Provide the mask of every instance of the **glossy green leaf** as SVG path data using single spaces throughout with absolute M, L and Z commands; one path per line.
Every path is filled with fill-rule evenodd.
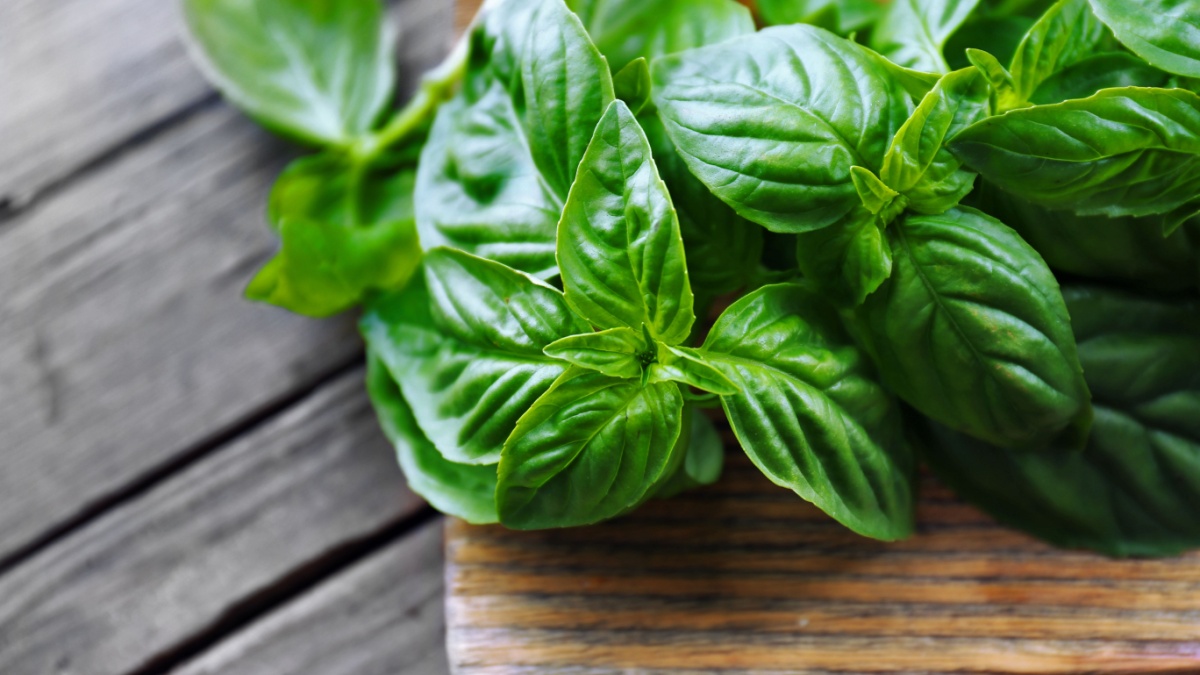
M 850 168 L 852 181 L 864 208 L 873 215 L 878 215 L 888 207 L 899 194 L 887 185 L 871 171 L 862 167 L 856 166 Z
M 1200 355 L 1200 307 L 1193 301 L 1152 300 L 1110 291 L 1076 288 L 1064 292 L 1077 332 L 1079 353 L 1096 401 L 1096 418 L 1088 446 L 1081 453 L 1033 453 L 987 447 L 944 429 L 935 430 L 926 454 L 933 468 L 962 495 L 999 519 L 1062 546 L 1091 548 L 1116 556 L 1169 555 L 1200 546 L 1200 521 L 1194 516 L 1200 508 Z
M 643 385 L 639 380 L 619 379 L 584 369 L 571 369 L 524 414 L 506 443 L 500 460 L 497 499 L 501 522 L 512 528 L 525 529 L 587 525 L 624 513 L 652 495 L 652 491 L 679 464 L 679 453 L 687 451 L 676 443 L 681 431 L 683 400 L 677 384 L 667 383 Z
M 1192 219 L 1168 237 L 1163 237 L 1161 220 L 1154 218 L 1079 216 L 1065 212 L 1051 212 L 1004 193 L 985 183 L 972 195 L 975 205 L 1009 225 L 1038 252 L 1052 269 L 1085 278 L 1120 281 L 1149 290 L 1166 291 L 1200 290 L 1200 219 Z
M 877 362 L 885 384 L 914 408 L 944 424 L 999 445 L 1044 445 L 1059 434 L 1080 440 L 1086 432 L 1090 408 L 1067 313 L 1056 280 L 1037 253 L 1008 227 L 975 209 L 958 207 L 938 216 L 908 216 L 889 227 L 894 258 L 892 277 L 864 302 L 856 332 Z
M 881 174 L 882 181 L 904 196 L 907 207 L 918 213 L 934 214 L 944 212 L 958 203 L 973 187 L 975 174 L 962 168 L 958 159 L 944 147 L 946 141 L 959 133 L 963 129 L 988 115 L 988 86 L 976 68 L 968 68 L 945 75 L 930 93 L 926 95 L 912 115 L 897 132 L 884 158 Z
M 655 162 L 668 189 L 675 207 L 685 248 L 689 278 L 696 300 L 696 312 L 702 314 L 714 297 L 748 286 L 754 278 L 763 252 L 763 231 L 761 227 L 744 219 L 711 192 L 689 170 L 667 135 L 657 114 L 644 114 L 638 118 L 651 145 Z
M 422 429 L 443 455 L 451 461 L 478 464 L 495 463 L 517 420 L 567 368 L 566 363 L 543 354 L 545 347 L 563 337 L 589 331 L 589 327 L 570 312 L 559 291 L 500 264 L 448 249 L 437 249 L 426 255 L 425 284 L 415 284 L 403 294 L 384 297 L 372 303 L 361 324 L 370 347 L 382 358 L 396 378 Z
M 391 33 L 385 28 L 382 4 L 377 0 L 184 0 L 184 13 L 192 39 L 193 53 L 211 81 L 238 106 L 270 129 L 311 144 L 346 145 L 371 131 L 389 101 L 395 78 Z
M 694 318 L 692 298 L 679 226 L 666 186 L 659 177 L 646 136 L 623 101 L 613 103 L 598 124 L 564 208 L 558 236 L 558 262 L 561 269 L 567 302 L 581 315 L 600 328 L 629 327 L 639 331 L 643 325 L 649 327 L 654 337 L 674 345 L 688 338 Z
M 817 25 L 842 35 L 846 35 L 869 27 L 886 15 L 886 4 L 872 0 L 757 0 L 756 4 L 764 22 L 769 25 L 779 25 L 801 23 Z
M 1168 85 L 1168 75 L 1130 54 L 1123 52 L 1103 52 L 1088 56 L 1044 80 L 1029 99 L 1031 103 L 1042 105 L 1058 103 L 1072 99 L 1088 98 L 1103 89 L 1130 87 L 1163 87 Z
M 969 47 L 966 51 L 967 59 L 980 73 L 992 88 L 995 107 L 1016 107 L 1012 102 L 1016 101 L 1015 84 L 1011 74 L 999 61 L 996 57 L 989 52 Z
M 579 16 L 595 44 L 608 60 L 614 74 L 639 57 L 651 61 L 660 56 L 723 41 L 730 38 L 754 32 L 755 28 L 749 10 L 734 0 L 690 0 L 686 3 L 675 0 L 568 0 L 568 4 Z
M 883 219 L 861 207 L 841 222 L 826 228 L 797 235 L 796 258 L 801 273 L 818 287 L 829 300 L 841 306 L 855 306 L 861 304 L 867 296 L 877 290 L 891 274 L 893 264 L 891 247 L 883 231 Z
M 716 483 L 720 478 L 724 464 L 724 445 L 713 424 L 701 411 L 692 406 L 687 406 L 684 413 L 685 423 L 681 428 L 680 442 L 686 442 L 686 453 L 683 461 L 671 477 L 657 488 L 654 494 L 654 498 L 665 499 L 695 488 Z
M 473 524 L 483 524 L 499 522 L 495 501 L 496 465 L 475 465 L 454 463 L 445 459 L 421 431 L 408 404 L 381 360 L 373 354 L 369 354 L 366 382 L 367 390 L 383 431 L 395 447 L 401 468 L 411 489 L 441 512 L 461 518 Z
M 980 0 L 892 0 L 887 14 L 872 33 L 871 46 L 899 65 L 927 72 L 946 73 L 950 70 L 943 55 L 943 48 L 949 38 L 964 22 L 978 4 Z
M 1000 187 L 1034 203 L 1054 209 L 1071 210 L 1082 215 L 1137 216 L 1178 212 L 1178 221 L 1192 214 L 1184 210 L 1200 195 L 1200 96 L 1188 91 L 1128 88 L 1103 90 L 1090 98 L 1012 111 L 1004 115 L 988 118 L 967 128 L 951 141 L 951 150 L 969 166 Z
M 1200 77 L 1200 20 L 1200 0 L 1090 0 L 1094 11 L 1124 45 L 1155 66 L 1165 71 L 1191 77 Z
M 1087 0 L 1059 0 L 1033 26 L 1018 46 L 1009 69 L 1013 76 L 1015 87 L 1015 107 L 1029 101 L 1039 86 L 1048 78 L 1096 51 L 1107 31 L 1092 11 Z
M 730 306 L 715 323 L 702 350 L 708 360 L 722 369 L 742 391 L 736 395 L 722 397 L 722 404 L 740 443 L 754 463 L 775 483 L 791 489 L 858 533 L 889 541 L 909 535 L 913 527 L 912 461 L 903 435 L 898 404 L 873 378 L 867 358 L 846 335 L 835 312 L 817 294 L 802 284 L 781 284 L 761 288 Z
M 651 92 L 651 82 L 648 62 L 640 56 L 614 75 L 614 88 L 615 96 L 626 103 L 635 115 L 645 107 L 649 100 Z
M 591 43 L 577 17 L 558 0 L 508 0 L 487 15 L 473 34 L 464 85 L 458 96 L 440 108 L 421 157 L 418 173 L 417 223 L 424 247 L 448 246 L 462 249 L 547 279 L 558 273 L 554 257 L 556 226 L 577 166 L 597 121 L 614 96 L 611 77 L 603 58 Z
M 675 382 L 711 393 L 724 396 L 739 394 L 739 388 L 720 370 L 712 364 L 708 363 L 703 353 L 686 347 L 670 346 L 658 342 L 656 361 L 649 366 L 649 382 Z
M 878 169 L 892 137 L 915 107 L 914 97 L 922 97 L 933 84 L 933 78 L 902 69 L 864 47 L 809 25 L 768 28 L 757 34 L 659 59 L 653 66 L 654 98 L 667 132 L 695 177 L 745 218 L 781 232 L 811 231 L 835 223 L 860 204 L 850 173 L 853 166 Z
M 421 252 L 413 218 L 413 170 L 408 167 L 370 169 L 335 156 L 321 155 L 294 161 L 278 180 L 271 194 L 270 220 L 282 239 L 282 249 L 254 278 L 245 292 L 250 299 L 272 303 L 298 313 L 318 317 L 333 315 L 359 303 L 365 292 L 403 287 L 420 264 Z
M 623 378 L 638 378 L 642 376 L 644 362 L 653 358 L 654 353 L 641 334 L 627 327 L 620 327 L 562 338 L 544 347 L 545 354 L 577 366 L 597 371 L 612 377 Z

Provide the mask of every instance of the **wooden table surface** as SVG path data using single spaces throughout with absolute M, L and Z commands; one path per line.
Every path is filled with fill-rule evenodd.
M 719 487 L 648 507 L 622 522 L 573 531 L 517 533 L 445 522 L 407 490 L 363 393 L 362 347 L 351 316 L 317 322 L 242 300 L 239 292 L 276 245 L 262 217 L 268 185 L 297 150 L 267 135 L 222 101 L 187 60 L 180 38 L 177 0 L 4 0 L 0 2 L 0 673 L 7 675 L 298 674 L 443 675 L 451 670 L 470 675 L 905 672 L 1200 672 L 1200 558 L 1115 562 L 1086 554 L 1057 552 L 998 527 L 934 487 L 924 499 L 922 534 L 911 542 L 887 546 L 853 537 L 737 460 Z M 394 0 L 407 86 L 447 50 L 455 21 L 449 0 Z M 442 567 L 444 525 L 450 564 Z
M 406 489 L 389 445 L 378 430 L 363 389 L 363 350 L 352 316 L 317 322 L 241 299 L 242 288 L 278 245 L 264 223 L 269 184 L 298 150 L 268 135 L 221 100 L 190 63 L 180 39 L 179 0 L 0 0 L 0 672 L 5 675 L 202 673 L 444 675 L 442 520 Z M 395 0 L 388 3 L 399 27 L 405 87 L 440 59 L 452 41 L 453 7 L 449 0 Z

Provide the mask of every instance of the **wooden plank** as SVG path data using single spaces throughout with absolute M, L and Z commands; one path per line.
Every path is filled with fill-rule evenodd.
M 194 637 L 237 618 L 238 613 L 291 592 L 290 588 L 337 565 L 348 544 L 393 528 L 423 507 L 421 501 L 406 489 L 389 443 L 381 436 L 363 389 L 361 367 L 326 385 L 292 409 L 162 483 L 143 496 L 112 510 L 0 578 L 0 673 L 77 673 L 91 675 L 128 673 L 163 656 Z M 407 572 L 417 574 L 420 567 L 436 560 L 414 560 Z M 441 574 L 437 566 L 419 574 Z
M 0 3 L 0 126 L 0 213 L 19 210 L 123 146 L 178 122 L 180 118 L 217 97 L 188 59 L 182 38 L 179 0 L 6 0 Z M 410 67 L 400 89 L 410 91 L 417 73 L 434 64 L 446 48 L 452 15 L 445 3 L 422 0 L 393 1 L 392 18 L 400 25 L 402 58 Z
M 448 672 L 444 638 L 442 546 L 441 519 L 437 519 L 284 607 L 175 672 L 179 675 L 298 675 L 318 672 L 322 675 L 443 675 Z
M 921 533 L 907 541 L 889 545 L 857 537 L 790 493 L 770 484 L 743 458 L 737 458 L 719 485 L 670 501 L 652 503 L 627 518 L 598 527 L 523 533 L 453 521 L 447 524 L 448 636 L 451 666 L 460 675 L 519 675 L 527 672 L 596 675 L 631 671 L 647 674 L 982 672 L 995 673 L 1051 673 L 1200 672 L 1200 553 L 1163 560 L 1114 560 L 1082 552 L 1060 551 L 999 526 L 931 483 L 919 508 Z
M 0 448 L 5 454 L 5 469 L 0 474 L 0 562 L 93 510 L 135 482 L 201 450 L 208 443 L 348 365 L 362 350 L 351 316 L 317 322 L 241 299 L 241 289 L 276 245 L 261 216 L 270 183 L 293 151 L 220 103 L 190 116 L 164 137 L 126 153 L 104 170 L 88 173 L 37 208 L 0 227 Z M 414 11 L 403 40 L 409 72 L 423 68 L 445 51 L 452 15 L 449 6 L 407 0 Z

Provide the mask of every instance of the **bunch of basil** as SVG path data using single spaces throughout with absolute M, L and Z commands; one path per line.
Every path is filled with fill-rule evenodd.
M 594 523 L 719 477 L 724 450 L 703 408 L 720 406 L 748 457 L 769 477 L 863 535 L 892 541 L 912 533 L 915 465 L 921 458 L 963 495 L 1003 520 L 1054 542 L 1120 554 L 1169 554 L 1200 542 L 1200 95 L 1200 0 L 759 0 L 760 31 L 748 9 L 730 0 L 489 0 L 455 52 L 403 109 L 392 111 L 392 40 L 378 0 L 184 0 L 198 58 L 225 94 L 266 126 L 322 150 L 289 166 L 272 192 L 269 214 L 283 247 L 250 284 L 248 296 L 317 317 L 364 304 L 362 329 L 369 346 L 368 389 L 413 488 L 441 510 L 474 521 L 531 529 Z M 713 324 L 696 320 L 735 297 Z

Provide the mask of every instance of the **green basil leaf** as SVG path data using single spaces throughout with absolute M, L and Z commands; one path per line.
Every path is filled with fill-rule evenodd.
M 558 0 L 509 0 L 487 14 L 473 34 L 462 91 L 438 111 L 418 168 L 417 224 L 424 247 L 449 246 L 492 259 L 545 279 L 557 274 L 554 252 L 556 227 L 569 188 L 593 128 L 614 96 L 610 71 L 576 17 Z
M 645 107 L 649 100 L 651 92 L 651 83 L 648 63 L 644 58 L 640 57 L 630 63 L 614 75 L 614 88 L 615 96 L 626 103 L 635 115 Z
M 718 369 L 707 361 L 703 353 L 686 347 L 674 347 L 658 342 L 656 361 L 649 366 L 649 382 L 676 382 L 718 395 L 727 396 L 739 393 L 739 387 Z
M 781 25 L 799 23 L 813 24 L 842 35 L 847 35 L 869 27 L 879 21 L 886 13 L 887 5 L 873 0 L 757 0 L 756 4 L 764 22 L 769 25 Z
M 485 466 L 454 463 L 445 459 L 421 431 L 409 406 L 392 377 L 377 355 L 369 352 L 366 382 L 367 390 L 383 431 L 395 447 L 401 468 L 411 489 L 440 511 L 475 524 L 498 523 L 495 494 L 497 468 L 493 465 Z
M 389 101 L 394 86 L 393 35 L 385 28 L 382 6 L 378 0 L 184 0 L 184 14 L 193 40 L 194 54 L 211 81 L 236 105 L 272 130 L 306 142 L 321 145 L 347 145 L 372 130 Z
M 1103 52 L 1088 56 L 1044 80 L 1029 99 L 1031 103 L 1042 105 L 1058 103 L 1072 99 L 1088 98 L 1103 89 L 1130 87 L 1165 87 L 1168 83 L 1169 75 L 1126 52 Z
M 1046 79 L 1094 52 L 1107 32 L 1103 24 L 1098 20 L 1088 4 L 1088 0 L 1059 0 L 1037 21 L 1023 39 L 1016 51 L 1009 69 L 1014 79 L 1016 102 L 1021 106 L 1030 100 L 1036 90 Z
M 853 184 L 865 209 L 873 215 L 878 215 L 888 207 L 899 194 L 888 186 L 870 170 L 859 166 L 853 166 L 850 171 Z
M 1009 225 L 1038 252 L 1052 269 L 1086 278 L 1101 280 L 1120 280 L 1148 290 L 1169 291 L 1200 290 L 1200 219 L 1192 219 L 1171 235 L 1164 238 L 1160 220 L 1154 217 L 1147 218 L 1080 216 L 1067 212 L 1051 212 L 1001 192 L 984 181 L 972 196 L 977 206 Z
M 943 55 L 943 48 L 949 38 L 964 22 L 978 4 L 980 0 L 893 0 L 887 15 L 876 27 L 872 34 L 871 43 L 872 47 L 899 65 L 927 72 L 946 73 L 950 70 Z
M 362 319 L 362 330 L 372 349 L 383 359 L 395 377 L 424 432 L 446 458 L 459 463 L 488 464 L 498 462 L 501 446 L 521 416 L 567 368 L 567 364 L 542 353 L 545 347 L 560 338 L 588 331 L 589 327 L 570 312 L 559 291 L 513 269 L 458 251 L 437 248 L 426 256 L 424 284 L 412 284 L 405 293 L 376 299 Z
M 755 32 L 754 22 L 748 9 L 734 0 L 690 0 L 686 3 L 675 0 L 568 0 L 568 4 L 579 16 L 595 44 L 608 60 L 613 72 L 618 72 L 639 57 L 651 61 L 660 56 L 723 41 L 730 38 Z
M 891 274 L 893 264 L 891 247 L 883 231 L 884 225 L 882 218 L 859 207 L 842 222 L 826 228 L 797 235 L 796 258 L 801 273 L 816 285 L 828 299 L 841 306 L 856 306 L 861 304 L 867 296 L 877 290 Z
M 1063 292 L 1078 332 L 1079 353 L 1096 400 L 1096 418 L 1088 446 L 1081 453 L 1034 453 L 986 447 L 944 429 L 935 430 L 926 454 L 933 468 L 962 495 L 1002 520 L 1061 546 L 1085 547 L 1120 556 L 1169 555 L 1200 546 L 1200 523 L 1194 516 L 1200 506 L 1200 353 L 1200 309 L 1194 301 L 1151 300 L 1112 291 L 1078 288 Z
M 558 255 L 567 302 L 581 315 L 600 328 L 628 327 L 633 328 L 649 327 L 654 338 L 675 344 L 687 339 L 694 321 L 692 298 L 679 226 L 666 186 L 659 177 L 646 136 L 623 101 L 613 102 L 598 124 L 566 203 L 559 226 Z
M 716 483 L 719 479 L 724 465 L 724 445 L 712 422 L 693 405 L 688 405 L 685 409 L 684 416 L 687 421 L 682 427 L 679 441 L 687 448 L 684 460 L 672 476 L 655 490 L 654 497 L 660 499 L 666 499 L 695 488 Z
M 905 196 L 908 208 L 919 213 L 934 214 L 944 212 L 955 205 L 973 189 L 975 173 L 962 169 L 958 159 L 944 147 L 946 140 L 954 137 L 963 129 L 988 116 L 988 88 L 985 80 L 974 67 L 946 74 L 930 93 L 926 95 L 911 116 L 897 132 L 883 160 L 881 176 L 884 183 Z
M 1089 98 L 1017 110 L 980 121 L 964 130 L 951 141 L 950 148 L 969 166 L 1006 191 L 1048 208 L 1070 210 L 1082 215 L 1138 216 L 1176 212 L 1181 222 L 1200 193 L 1200 96 L 1183 90 L 1126 88 L 1104 90 Z
M 968 48 L 966 52 L 967 60 L 976 68 L 993 89 L 994 108 L 1006 108 L 1019 107 L 1015 88 L 1015 83 L 1012 76 L 996 57 L 989 53 L 980 49 Z
M 718 296 L 748 286 L 755 277 L 763 252 L 763 229 L 747 221 L 714 195 L 692 174 L 670 140 L 657 114 L 644 114 L 638 118 L 652 148 L 655 163 L 669 191 L 676 210 L 686 254 L 689 279 L 696 298 L 695 306 L 700 314 Z
M 889 541 L 909 535 L 913 527 L 912 463 L 901 425 L 899 406 L 872 377 L 869 361 L 845 333 L 836 313 L 813 291 L 800 283 L 766 286 L 733 303 L 716 322 L 701 350 L 710 363 L 717 364 L 742 392 L 721 399 L 735 434 L 751 459 L 774 483 L 791 489 L 858 533 Z
M 1200 77 L 1200 24 L 1196 18 L 1200 13 L 1200 0 L 1090 0 L 1094 11 L 1124 45 L 1150 63 L 1165 71 L 1189 77 Z
M 860 313 L 862 322 L 856 332 L 872 354 L 888 387 L 920 412 L 944 424 L 999 445 L 1044 444 L 1060 433 L 1080 440 L 1086 432 L 1090 409 L 1068 317 L 1054 276 L 1034 250 L 1004 224 L 974 209 L 958 207 L 941 215 L 908 216 L 890 228 L 894 258 L 892 277 L 875 293 L 868 297 Z
M 401 288 L 412 276 L 420 262 L 421 252 L 413 218 L 413 171 L 410 167 L 374 168 L 348 163 L 338 156 L 320 155 L 293 161 L 277 182 L 271 194 L 270 220 L 282 239 L 282 249 L 254 278 L 245 292 L 250 299 L 268 302 L 304 315 L 320 317 L 339 313 L 357 304 L 367 291 Z
M 899 68 L 868 49 L 811 26 L 798 25 L 765 29 L 761 33 L 659 59 L 653 65 L 654 99 L 668 134 L 694 175 L 743 217 L 783 233 L 808 231 L 834 224 L 860 204 L 849 172 L 854 165 L 877 170 L 895 132 L 915 107 L 913 96 L 921 97 L 933 85 L 933 78 Z
M 581 367 L 597 371 L 612 377 L 625 378 L 641 378 L 643 370 L 643 361 L 648 361 L 654 354 L 638 332 L 626 327 L 619 327 L 606 330 L 564 337 L 546 346 L 543 351 L 547 355 Z
M 677 384 L 667 383 L 643 385 L 637 380 L 611 378 L 598 372 L 572 368 L 522 416 L 505 445 L 500 459 L 497 499 L 501 522 L 510 528 L 525 529 L 587 525 L 624 513 L 647 499 L 655 487 L 670 476 L 685 449 L 678 446 L 684 403 Z

